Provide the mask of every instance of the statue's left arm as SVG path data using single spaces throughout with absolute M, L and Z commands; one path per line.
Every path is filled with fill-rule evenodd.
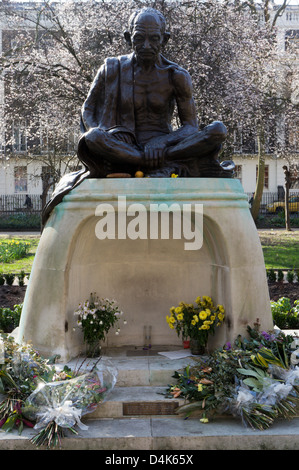
M 172 145 L 193 134 L 198 131 L 198 124 L 194 99 L 193 96 L 193 90 L 191 78 L 188 72 L 182 69 L 178 69 L 173 71 L 173 82 L 175 93 L 175 95 L 181 127 L 169 135 L 168 145 Z

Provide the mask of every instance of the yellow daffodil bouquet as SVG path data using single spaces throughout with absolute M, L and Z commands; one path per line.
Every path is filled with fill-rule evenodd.
M 170 307 L 170 315 L 166 315 L 166 320 L 170 328 L 176 330 L 178 336 L 182 336 L 183 340 L 188 338 L 196 340 L 203 346 L 206 346 L 208 340 L 208 336 L 215 333 L 215 328 L 219 326 L 223 323 L 225 316 L 225 311 L 223 306 L 221 305 L 214 306 L 212 299 L 207 296 L 197 297 L 195 301 L 195 305 L 190 303 L 180 302 L 179 307 Z

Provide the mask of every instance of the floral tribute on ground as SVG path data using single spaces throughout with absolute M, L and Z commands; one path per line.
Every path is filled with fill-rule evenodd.
M 253 328 L 248 326 L 248 338 L 238 337 L 234 344 L 227 343 L 224 347 L 215 351 L 211 355 L 194 358 L 194 363 L 183 370 L 175 372 L 174 378 L 178 381 L 167 388 L 166 396 L 185 398 L 186 403 L 178 409 L 178 414 L 183 414 L 186 418 L 195 413 L 199 415 L 201 422 L 206 423 L 215 415 L 228 414 L 241 419 L 244 425 L 261 430 L 269 428 L 275 420 L 280 418 L 289 419 L 296 416 L 298 412 L 299 392 L 299 340 L 278 330 L 270 332 L 260 331 L 258 319 Z
M 66 366 L 59 374 L 51 360 L 44 359 L 28 344 L 19 346 L 9 334 L 0 334 L 0 428 L 5 431 L 11 431 L 16 428 L 21 433 L 25 425 L 34 428 L 39 432 L 30 440 L 38 446 L 45 444 L 50 447 L 60 444 L 66 429 L 77 435 L 76 426 L 82 429 L 88 429 L 81 421 L 81 417 L 95 410 L 99 403 L 106 399 L 110 391 L 116 383 L 117 372 L 115 368 L 107 363 L 100 362 L 100 357 L 94 364 L 92 369 L 84 372 L 82 365 L 75 371 Z M 114 300 L 100 299 L 95 294 L 91 294 L 90 300 L 80 305 L 76 313 L 78 325 L 82 328 L 84 335 L 84 341 L 90 346 L 96 346 L 104 339 L 110 328 L 116 327 L 122 314 Z M 97 351 L 93 349 L 91 355 L 94 356 Z M 119 334 L 120 328 L 118 327 L 115 334 Z
M 81 417 L 95 410 L 99 403 L 106 399 L 110 390 L 115 386 L 117 371 L 107 363 L 101 368 L 100 359 L 96 361 L 91 370 L 84 372 L 83 364 L 76 370 L 72 370 L 66 366 L 60 373 L 51 361 L 43 359 L 30 345 L 20 345 L 15 342 L 12 336 L 2 334 L 0 338 L 0 428 L 7 432 L 17 429 L 20 435 L 25 425 L 37 430 L 37 434 L 30 441 L 38 446 L 45 445 L 50 448 L 60 445 L 66 431 L 77 434 L 76 426 L 82 429 L 87 429 L 86 425 L 81 422 Z

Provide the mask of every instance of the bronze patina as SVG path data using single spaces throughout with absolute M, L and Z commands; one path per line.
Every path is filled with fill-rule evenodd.
M 169 177 L 173 174 L 183 177 L 231 177 L 233 164 L 220 164 L 217 158 L 227 134 L 226 128 L 222 122 L 216 121 L 207 126 L 203 130 L 199 130 L 193 93 L 191 77 L 185 69 L 165 58 L 160 52 L 169 39 L 165 19 L 161 13 L 151 8 L 144 8 L 135 12 L 129 19 L 129 27 L 125 34 L 126 41 L 132 48 L 132 54 L 117 57 L 107 58 L 98 71 L 82 108 L 81 119 L 81 129 L 82 133 L 78 146 L 78 158 L 84 165 L 84 169 L 78 172 L 69 174 L 62 178 L 44 212 L 44 221 L 52 209 L 66 193 L 86 178 L 104 178 L 108 176 L 121 176 L 134 177 L 137 171 L 148 177 Z M 181 127 L 174 130 L 171 123 L 176 105 Z

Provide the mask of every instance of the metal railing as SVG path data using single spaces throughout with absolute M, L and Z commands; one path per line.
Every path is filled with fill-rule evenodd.
M 284 212 L 285 205 L 284 196 L 282 193 L 274 192 L 264 192 L 263 194 L 259 212 L 260 215 L 275 215 L 280 214 Z M 299 217 L 299 191 L 295 192 L 291 191 L 289 195 L 289 199 L 294 197 L 298 198 L 298 202 L 290 204 L 291 213 L 292 217 Z M 249 202 L 252 196 L 252 193 L 247 193 Z
M 10 214 L 14 214 L 18 212 L 42 212 L 42 201 L 41 196 L 37 194 L 29 195 L 30 200 L 26 202 L 26 195 L 22 194 L 15 194 L 11 195 L 0 195 L 0 213 Z

